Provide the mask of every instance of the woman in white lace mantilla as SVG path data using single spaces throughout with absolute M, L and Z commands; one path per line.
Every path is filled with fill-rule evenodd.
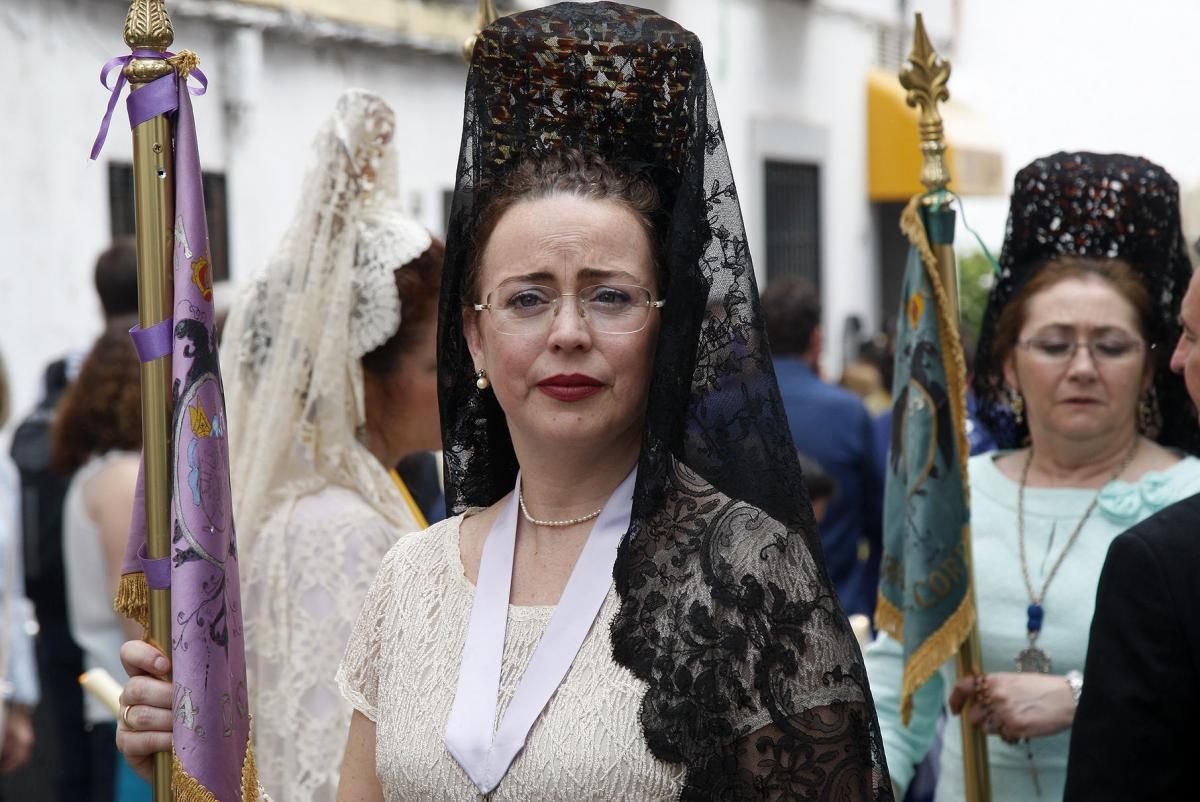
M 377 95 L 349 89 L 315 139 L 298 210 L 266 270 L 235 303 L 223 335 L 233 494 L 241 554 L 247 668 L 258 777 L 277 802 L 332 802 L 352 707 L 340 695 L 333 680 L 354 622 L 382 558 L 401 535 L 424 528 L 426 523 L 392 466 L 409 452 L 439 449 L 435 341 L 443 246 L 398 209 L 393 110 Z

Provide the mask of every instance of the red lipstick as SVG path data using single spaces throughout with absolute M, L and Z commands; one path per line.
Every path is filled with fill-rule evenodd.
M 603 388 L 603 384 L 598 380 L 585 374 L 553 375 L 539 382 L 538 387 L 543 393 L 557 400 L 567 402 L 574 402 L 583 400 L 596 394 Z

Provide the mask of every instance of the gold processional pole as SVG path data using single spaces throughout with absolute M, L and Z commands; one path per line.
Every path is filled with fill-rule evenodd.
M 930 194 L 923 200 L 926 206 L 940 206 L 944 201 L 938 194 L 948 188 L 950 176 L 945 155 L 946 149 L 942 118 L 938 110 L 938 103 L 950 99 L 947 85 L 952 65 L 935 52 L 926 33 L 921 13 L 916 13 L 913 47 L 899 75 L 900 84 L 907 90 L 906 101 L 910 107 L 920 107 L 919 130 L 923 164 L 920 179 Z M 952 244 L 930 243 L 938 260 L 941 278 L 951 305 L 951 318 L 957 321 L 959 317 L 958 287 L 956 262 Z
M 946 146 L 941 115 L 938 110 L 938 103 L 949 99 L 947 84 L 951 70 L 950 63 L 941 58 L 933 48 L 925 30 L 921 14 L 917 12 L 912 50 L 899 76 L 901 84 L 907 91 L 907 105 L 920 108 L 919 128 L 923 165 L 920 180 L 928 191 L 923 203 L 931 211 L 940 209 L 946 202 L 945 191 L 951 181 L 946 159 Z M 964 767 L 964 783 L 967 802 L 990 802 L 991 793 L 986 734 L 978 727 L 971 725 L 965 711 L 961 717 Z M 952 320 L 959 321 L 959 293 L 951 223 L 945 237 L 931 231 L 930 244 L 937 259 L 940 275 L 950 306 L 949 313 Z M 957 671 L 959 677 L 976 675 L 982 672 L 981 648 L 977 620 L 957 653 Z M 965 544 L 967 568 L 973 578 L 973 558 L 969 538 Z M 970 583 L 971 609 L 976 610 L 974 580 Z
M 465 40 L 463 47 L 463 57 L 469 63 L 477 39 L 480 32 L 500 16 L 497 11 L 493 0 L 479 0 L 478 24 L 475 32 Z
M 144 331 L 172 316 L 173 278 L 174 161 L 170 127 L 166 115 L 158 115 L 133 129 L 134 194 L 138 267 L 139 324 Z M 169 423 L 171 416 L 171 359 L 170 355 L 141 364 L 141 384 L 145 506 L 147 521 L 147 557 L 152 560 L 169 557 L 170 542 Z M 166 51 L 173 41 L 173 31 L 163 0 L 131 0 L 124 28 L 124 40 L 131 49 Z M 149 589 L 149 641 L 166 654 L 171 654 L 171 605 L 169 589 Z M 132 58 L 123 71 L 134 91 L 174 71 L 174 67 L 162 58 Z M 171 802 L 172 752 L 160 752 L 154 757 L 153 798 L 155 802 Z

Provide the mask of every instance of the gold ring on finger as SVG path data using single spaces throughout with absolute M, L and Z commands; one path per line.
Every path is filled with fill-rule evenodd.
M 121 712 L 120 717 L 121 721 L 124 723 L 127 730 L 136 731 L 136 729 L 130 722 L 128 715 L 132 705 L 124 705 Z

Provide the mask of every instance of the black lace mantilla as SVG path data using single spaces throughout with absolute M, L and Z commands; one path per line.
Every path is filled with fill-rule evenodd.
M 828 579 L 767 348 L 755 281 L 734 182 L 699 42 L 694 35 L 655 13 L 610 3 L 562 4 L 498 20 L 477 41 L 467 85 L 462 145 L 448 238 L 440 322 L 440 390 L 449 506 L 456 511 L 497 502 L 513 485 L 517 467 L 503 414 L 491 393 L 477 392 L 462 328 L 463 281 L 475 246 L 472 233 L 490 181 L 518 159 L 557 148 L 573 147 L 654 176 L 668 212 L 663 234 L 667 300 L 657 351 L 630 531 L 621 545 L 614 574 L 622 605 L 612 631 L 613 657 L 649 684 L 640 713 L 646 742 L 656 757 L 688 765 L 684 800 L 891 800 L 892 792 L 860 652 Z
M 1021 287 L 1049 261 L 1058 256 L 1119 257 L 1129 262 L 1145 284 L 1157 316 L 1149 336 L 1155 347 L 1155 396 L 1162 425 L 1156 438 L 1161 444 L 1200 454 L 1200 428 L 1182 378 L 1166 368 L 1180 332 L 1177 315 L 1192 272 L 1181 227 L 1178 184 L 1163 167 L 1143 158 L 1119 154 L 1080 153 L 1058 153 L 1030 162 L 1015 177 L 1006 232 L 1000 260 L 1001 271 L 989 295 L 976 352 L 973 388 L 978 402 L 978 414 L 1001 448 L 1018 448 L 1028 439 L 1028 424 L 1014 420 L 1001 364 L 993 353 L 1000 313 Z

